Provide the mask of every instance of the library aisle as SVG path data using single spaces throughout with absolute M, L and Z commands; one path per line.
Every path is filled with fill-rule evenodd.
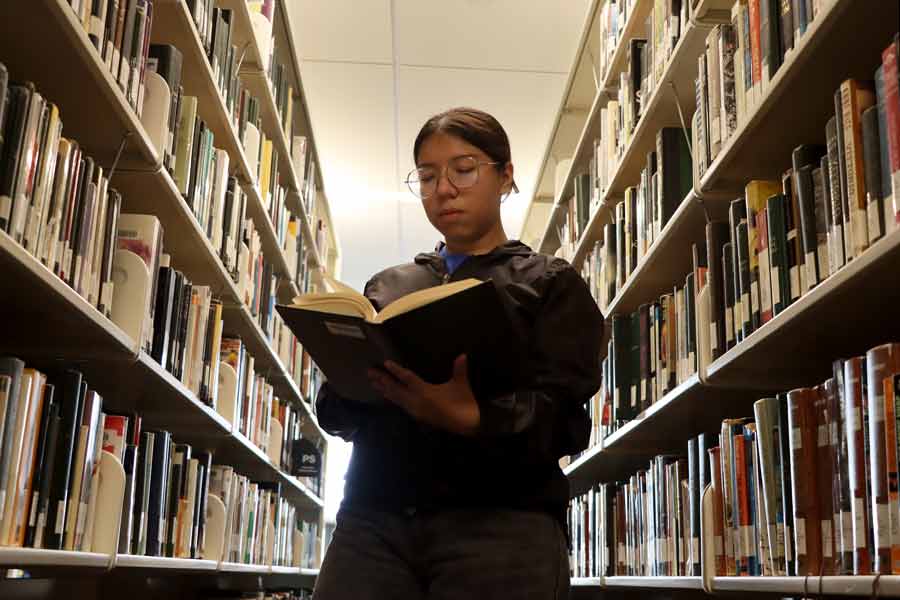
M 0 8 L 0 211 L 0 598 L 14 600 L 133 598 L 335 600 L 694 598 L 900 598 L 900 320 L 891 316 L 900 304 L 900 5 L 894 0 L 503 0 L 481 3 L 406 0 L 6 0 Z

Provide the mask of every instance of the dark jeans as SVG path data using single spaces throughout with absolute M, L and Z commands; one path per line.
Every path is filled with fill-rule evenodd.
M 448 510 L 432 514 L 394 514 L 374 510 L 342 507 L 338 514 L 336 527 L 316 583 L 313 600 L 567 600 L 569 588 L 568 554 L 565 535 L 557 521 L 548 514 L 500 509 Z

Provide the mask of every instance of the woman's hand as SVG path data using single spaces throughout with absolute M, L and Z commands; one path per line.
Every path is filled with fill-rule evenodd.
M 391 361 L 387 361 L 384 366 L 387 372 L 377 369 L 371 369 L 368 374 L 373 387 L 388 400 L 400 406 L 414 418 L 439 428 L 461 435 L 473 435 L 480 425 L 480 410 L 469 382 L 467 368 L 467 357 L 461 354 L 454 362 L 452 378 L 444 384 L 428 384 L 411 371 Z

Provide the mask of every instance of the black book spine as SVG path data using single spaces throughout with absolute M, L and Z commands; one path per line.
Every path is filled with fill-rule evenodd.
M 0 229 L 10 233 L 12 210 L 14 199 L 16 183 L 20 166 L 20 155 L 26 128 L 27 117 L 33 91 L 28 85 L 23 86 L 12 86 L 9 91 L 10 104 L 8 112 L 8 124 L 6 128 L 2 162 L 0 162 L 0 196 L 3 200 L 0 204 Z
M 831 117 L 828 121 L 826 127 L 826 140 L 829 181 L 829 192 L 831 212 L 831 247 L 830 254 L 834 262 L 832 266 L 832 270 L 842 267 L 845 263 L 845 257 L 843 227 L 843 200 L 841 188 L 841 178 L 840 161 L 838 152 L 837 123 L 836 117 Z
M 639 384 L 640 410 L 646 410 L 650 405 L 652 400 L 652 396 L 650 368 L 651 357 L 650 356 L 651 347 L 650 342 L 650 307 L 646 303 L 639 306 L 637 314 L 639 334 L 639 369 L 640 377 Z
M 753 331 L 753 325 L 751 305 L 751 283 L 749 249 L 748 231 L 746 217 L 738 223 L 737 228 L 738 237 L 737 254 L 739 268 L 737 274 L 739 283 L 741 302 L 741 313 L 740 317 L 741 329 L 741 339 L 748 337 Z
M 174 270 L 170 267 L 160 267 L 158 275 L 157 295 L 155 299 L 156 307 L 154 313 L 153 340 L 151 350 L 151 357 L 164 367 L 167 363 L 167 352 L 169 345 L 169 335 L 171 327 L 172 307 L 172 302 L 174 290 Z
M 9 92 L 9 77 L 7 67 L 0 61 L 0 156 L 2 156 L 3 143 L 5 138 L 6 124 L 7 115 L 9 114 L 8 109 L 10 101 Z
M 189 315 L 191 306 L 192 290 L 192 285 L 186 281 L 182 288 L 181 313 L 179 320 L 179 327 L 177 335 L 178 345 L 177 344 L 176 369 L 173 373 L 180 381 L 183 377 L 187 340 L 187 331 L 189 320 Z
M 700 575 L 700 568 L 701 564 L 699 552 L 700 546 L 700 500 L 701 488 L 699 472 L 700 462 L 698 458 L 698 438 L 689 438 L 688 443 L 688 470 L 689 506 L 690 550 L 689 554 L 691 558 L 689 575 L 696 576 Z
M 206 558 L 203 554 L 206 533 L 205 528 L 207 503 L 209 490 L 209 480 L 212 467 L 212 455 L 208 453 L 198 453 L 197 458 L 200 464 L 200 470 L 198 470 L 198 491 L 196 504 L 197 508 L 197 535 L 195 556 L 199 558 Z
M 640 314 L 637 312 L 630 314 L 629 321 L 629 362 L 630 360 L 629 371 L 630 376 L 629 383 L 629 400 L 632 413 L 635 415 L 639 414 L 643 408 L 643 400 L 641 396 L 642 387 L 641 383 L 640 358 L 641 354 L 640 349 L 641 338 L 640 333 Z
M 177 377 L 177 373 L 178 363 L 177 358 L 180 346 L 178 338 L 178 332 L 180 331 L 182 310 L 184 279 L 183 275 L 179 272 L 175 270 L 173 278 L 172 317 L 170 321 L 170 330 L 168 334 L 168 348 L 165 369 Z
M 882 192 L 881 151 L 878 116 L 878 110 L 875 105 L 866 109 L 862 115 L 862 133 L 864 173 L 867 199 L 866 200 L 869 240 L 870 244 L 879 239 L 885 234 L 884 210 L 884 198 Z
M 695 279 L 695 274 L 692 272 L 687 275 L 685 282 L 685 301 L 687 350 L 688 352 L 687 360 L 689 367 L 691 373 L 695 372 L 697 367 L 696 311 L 695 312 L 696 287 L 697 283 Z
M 80 424 L 86 390 L 86 385 L 82 380 L 82 375 L 78 371 L 68 370 L 53 380 L 59 392 L 60 416 L 60 430 L 49 493 L 49 500 L 44 519 L 46 523 L 44 547 L 50 549 L 62 549 L 64 540 L 65 526 L 67 515 L 68 495 L 72 473 L 72 463 L 78 428 Z
M 778 435 L 780 440 L 781 458 L 781 476 L 780 483 L 784 516 L 786 571 L 788 576 L 793 576 L 797 574 L 795 558 L 796 554 L 793 545 L 794 516 L 792 490 L 792 480 L 791 476 L 793 455 L 789 434 L 788 406 L 786 394 L 781 394 L 777 396 L 779 403 L 779 412 Z
M 630 371 L 630 343 L 629 339 L 630 329 L 629 317 L 615 314 L 612 318 L 612 336 L 614 352 L 613 371 L 613 376 L 615 384 L 614 401 L 614 417 L 616 421 L 624 421 L 632 419 L 637 414 L 633 411 L 630 396 L 630 384 L 631 380 Z
M 734 347 L 737 341 L 735 327 L 736 322 L 735 313 L 734 283 L 735 277 L 733 269 L 733 248 L 731 242 L 727 242 L 723 247 L 722 256 L 719 258 L 722 264 L 723 286 L 725 309 L 725 350 L 727 351 Z
M 148 525 L 147 520 L 149 504 L 149 477 L 152 469 L 154 433 L 144 431 L 141 435 L 135 481 L 135 487 L 133 529 L 131 555 L 144 555 L 147 548 L 147 535 Z
M 165 514 L 166 509 L 165 502 L 166 491 L 165 486 L 168 479 L 169 449 L 171 438 L 170 432 L 165 431 L 155 431 L 153 437 L 152 460 L 147 518 L 146 556 L 162 556 L 164 537 L 166 527 Z
M 75 206 L 75 218 L 73 223 L 74 227 L 70 243 L 70 247 L 74 263 L 70 270 L 67 282 L 74 290 L 77 275 L 81 271 L 76 267 L 79 263 L 79 258 L 83 258 L 82 241 L 85 231 L 89 226 L 88 222 L 91 208 L 90 202 L 91 190 L 93 184 L 94 162 L 90 156 L 83 156 L 83 171 Z
M 139 455 L 138 447 L 129 441 L 125 448 L 122 466 L 125 473 L 125 486 L 122 509 L 118 548 L 119 553 L 130 554 L 132 549 L 132 536 L 134 529 L 134 505 L 137 470 Z
M 49 477 L 45 470 L 49 462 L 48 456 L 50 429 L 53 422 L 54 414 L 58 419 L 58 410 L 57 401 L 54 397 L 55 387 L 52 383 L 46 383 L 44 391 L 44 401 L 41 411 L 34 467 L 32 472 L 31 497 L 25 499 L 28 505 L 27 520 L 24 542 L 24 547 L 34 547 L 34 542 L 37 530 L 37 520 L 39 512 L 39 505 L 40 491 Z
M 792 158 L 794 173 L 794 184 L 800 209 L 800 221 L 801 239 L 805 258 L 806 278 L 807 287 L 811 288 L 821 280 L 818 268 L 818 242 L 816 220 L 816 210 L 815 187 L 813 176 L 813 169 L 817 168 L 825 150 L 823 146 L 815 145 L 805 145 L 795 148 L 792 154 Z M 801 289 L 801 294 L 807 291 Z

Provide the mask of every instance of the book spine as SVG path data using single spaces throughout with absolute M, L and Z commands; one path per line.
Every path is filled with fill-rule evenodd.
M 879 132 L 878 111 L 877 106 L 872 106 L 862 112 L 862 142 L 864 175 L 866 195 L 866 208 L 868 239 L 870 244 L 881 238 L 885 233 L 884 210 L 884 198 L 882 194 L 881 173 L 881 145 Z
M 835 529 L 833 495 L 832 483 L 835 472 L 832 456 L 832 420 L 830 415 L 828 398 L 823 385 L 811 390 L 814 398 L 815 422 L 817 443 L 815 457 L 818 509 L 820 527 L 821 549 L 821 564 L 819 572 L 825 575 L 835 575 Z
M 862 121 L 862 111 L 872 105 L 871 93 L 866 93 L 855 80 L 847 80 L 840 87 L 844 147 L 846 160 L 847 188 L 850 213 L 849 211 L 854 256 L 861 254 L 868 246 L 869 242 L 866 212 L 866 189 L 863 159 Z
M 897 427 L 898 423 L 897 400 L 894 384 L 894 375 L 889 375 L 882 380 L 882 390 L 884 401 L 885 429 L 885 459 L 889 497 L 888 501 L 890 524 L 891 557 L 889 569 L 891 573 L 900 573 L 900 490 L 898 490 L 898 448 Z
M 867 405 L 869 434 L 868 445 L 868 454 L 871 479 L 871 510 L 875 549 L 873 573 L 891 574 L 891 517 L 898 518 L 890 513 L 888 478 L 886 433 L 883 388 L 878 382 L 882 382 L 887 375 L 891 365 L 891 345 L 882 345 L 868 351 L 866 357 L 866 397 L 862 399 Z
M 869 530 L 869 511 L 866 501 L 867 474 L 868 470 L 865 459 L 865 441 L 862 418 L 862 404 L 864 400 L 862 396 L 862 358 L 851 358 L 844 363 L 844 404 L 845 429 L 847 437 L 849 480 L 850 484 L 853 545 L 853 575 L 866 575 L 871 573 L 871 559 L 868 542 Z
M 900 224 L 900 75 L 898 75 L 898 43 L 895 39 L 882 53 L 882 60 L 884 84 L 884 91 L 885 119 L 887 127 L 887 134 L 893 209 L 895 223 Z

